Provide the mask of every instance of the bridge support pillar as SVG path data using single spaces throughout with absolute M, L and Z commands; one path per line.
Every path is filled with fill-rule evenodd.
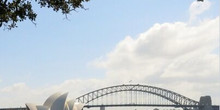
M 204 106 L 201 108 L 198 109 L 200 110 L 213 110 L 212 105 L 211 97 L 209 96 L 203 96 L 201 97 L 200 98 L 199 105 Z
M 105 110 L 105 108 L 106 107 L 102 106 L 101 105 L 100 110 Z

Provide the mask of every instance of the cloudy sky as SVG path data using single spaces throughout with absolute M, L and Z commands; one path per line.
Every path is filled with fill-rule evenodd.
M 29 20 L 18 24 L 19 27 L 9 31 L 1 29 L 0 34 L 0 107 L 18 107 L 23 106 L 27 102 L 33 102 L 39 104 L 43 103 L 48 96 L 58 91 L 65 92 L 69 92 L 69 97 L 73 98 L 96 89 L 103 87 L 120 84 L 127 84 L 131 79 L 133 84 L 137 83 L 156 86 L 171 90 L 198 101 L 201 95 L 211 95 L 214 104 L 220 104 L 220 84 L 219 61 L 219 0 L 205 0 L 205 2 L 196 2 L 196 0 L 144 0 L 140 1 L 132 0 L 92 0 L 84 5 L 89 10 L 77 10 L 77 12 L 73 12 L 68 16 L 69 20 L 65 19 L 65 16 L 60 13 L 54 13 L 49 9 L 34 7 L 38 13 L 37 26 L 33 25 Z

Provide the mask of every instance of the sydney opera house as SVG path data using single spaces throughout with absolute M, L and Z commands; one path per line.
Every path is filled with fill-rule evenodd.
M 28 110 L 81 110 L 83 108 L 84 104 L 80 103 L 76 103 L 74 99 L 70 100 L 67 100 L 67 97 L 68 93 L 63 94 L 59 93 L 54 93 L 56 94 L 51 95 L 44 103 L 43 105 L 38 105 L 30 103 L 26 103 L 26 106 Z

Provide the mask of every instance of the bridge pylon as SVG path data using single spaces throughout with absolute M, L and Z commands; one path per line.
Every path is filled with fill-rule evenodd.
M 102 106 L 101 105 L 100 110 L 105 110 L 105 108 L 106 107 Z
M 202 96 L 200 97 L 199 106 L 203 106 L 198 108 L 200 109 L 198 110 L 213 110 L 211 98 L 210 96 Z

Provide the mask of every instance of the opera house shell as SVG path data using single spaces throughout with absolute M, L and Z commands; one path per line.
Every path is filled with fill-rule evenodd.
M 82 109 L 84 105 L 85 104 L 79 103 L 75 103 L 75 102 L 74 98 L 73 100 L 68 100 L 67 102 L 67 97 L 68 93 L 62 94 L 58 93 L 54 93 L 56 94 L 51 95 L 44 103 L 43 105 L 37 105 L 29 103 L 27 103 L 25 104 L 28 110 L 82 110 Z

